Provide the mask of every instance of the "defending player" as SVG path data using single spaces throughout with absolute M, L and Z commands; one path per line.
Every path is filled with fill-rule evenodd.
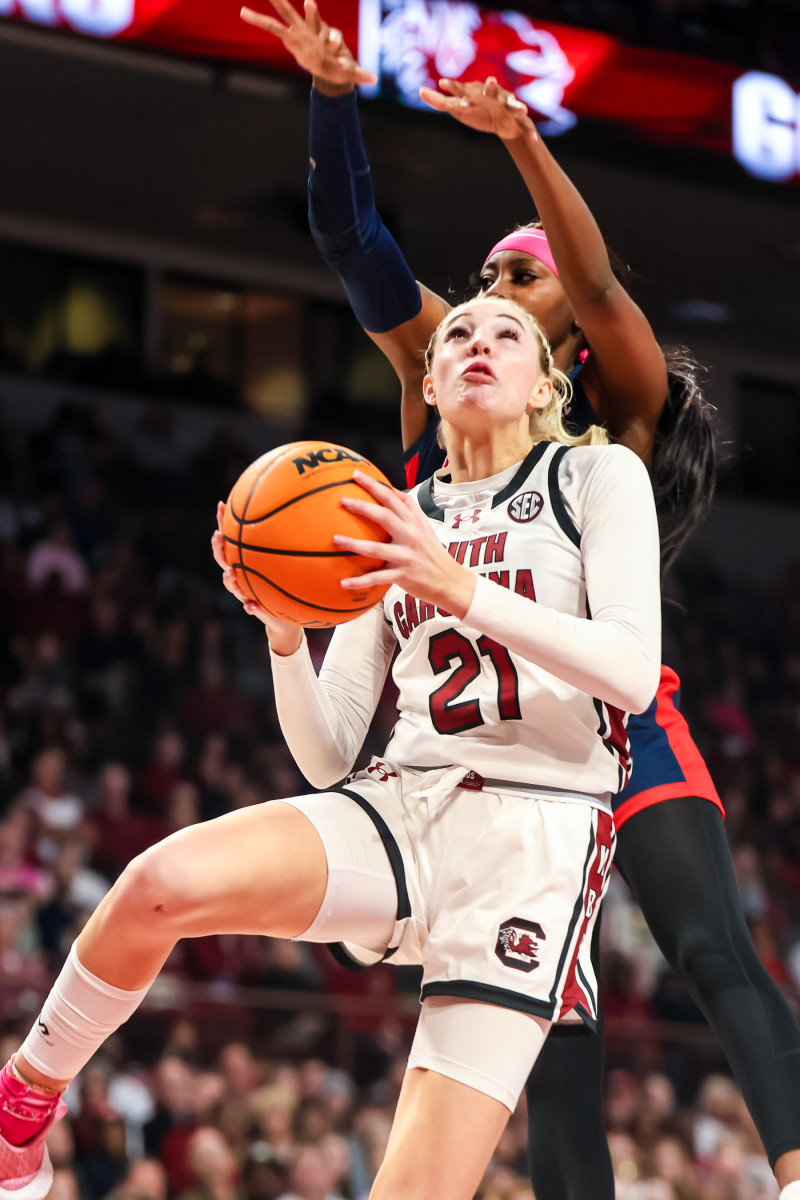
M 512 302 L 481 298 L 449 313 L 431 345 L 425 403 L 438 406 L 450 470 L 404 495 L 360 475 L 374 502 L 343 499 L 345 507 L 374 519 L 391 536 L 388 544 L 337 539 L 342 548 L 386 560 L 382 569 L 342 586 L 391 583 L 383 601 L 366 615 L 336 629 L 319 676 L 314 672 L 302 630 L 269 617 L 238 590 L 219 531 L 212 542 L 227 587 L 267 626 L 280 724 L 299 766 L 323 793 L 255 806 L 178 832 L 133 861 L 89 920 L 21 1050 L 0 1075 L 1 1195 L 40 1200 L 50 1187 L 43 1145 L 47 1127 L 64 1111 L 58 1093 L 140 1003 L 178 938 L 230 932 L 347 942 L 354 954 L 423 964 L 422 1010 L 387 1152 L 371 1193 L 380 1200 L 424 1196 L 470 1200 L 553 1021 L 595 1021 L 596 987 L 587 948 L 614 852 L 610 797 L 628 775 L 625 711 L 647 706 L 657 684 L 660 632 L 658 529 L 648 474 L 634 453 L 606 443 L 602 430 L 571 438 L 561 426 L 562 381 L 536 322 Z M 358 754 L 392 660 L 400 714 L 384 758 L 332 791 Z
M 601 419 L 615 439 L 635 450 L 650 468 L 661 526 L 663 563 L 668 564 L 709 502 L 713 486 L 713 448 L 706 406 L 688 356 L 665 356 L 643 314 L 615 278 L 599 230 L 583 200 L 538 137 L 524 106 L 492 84 L 449 85 L 449 98 L 425 90 L 424 99 L 466 123 L 501 137 L 527 183 L 547 234 L 518 231 L 489 254 L 481 276 L 485 293 L 513 297 L 537 317 L 550 339 L 557 365 L 571 373 L 590 352 L 576 378 L 571 428 Z M 716 790 L 677 706 L 679 680 L 665 667 L 656 702 L 628 725 L 635 767 L 632 781 L 614 800 L 619 842 L 616 862 L 640 905 L 659 946 L 711 1023 L 728 1057 L 770 1159 L 785 1200 L 800 1198 L 800 1032 L 787 1006 L 754 950 L 740 905 Z M 282 21 L 244 10 L 244 18 L 276 35 L 315 78 L 311 96 L 309 202 L 312 231 L 325 259 L 340 275 L 357 318 L 394 365 L 402 385 L 401 423 L 410 484 L 443 461 L 421 400 L 422 349 L 448 303 L 418 283 L 376 212 L 352 82 L 369 82 L 337 32 L 322 22 L 314 0 L 306 0 L 304 21 L 286 0 L 271 0 Z M 599 1039 L 552 1039 L 540 1058 L 528 1088 L 533 1184 L 541 1200 L 613 1200 L 614 1183 L 602 1116 L 602 1046 Z

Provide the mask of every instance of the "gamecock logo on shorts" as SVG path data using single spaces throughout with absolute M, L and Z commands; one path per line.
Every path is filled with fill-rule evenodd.
M 511 918 L 500 925 L 495 952 L 500 961 L 511 968 L 528 973 L 538 968 L 540 943 L 547 938 L 540 924 L 519 918 Z

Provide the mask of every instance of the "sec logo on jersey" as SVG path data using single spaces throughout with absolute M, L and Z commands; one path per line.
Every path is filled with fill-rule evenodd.
M 510 518 L 518 523 L 526 523 L 535 519 L 543 509 L 544 503 L 542 495 L 537 491 L 529 491 L 517 495 L 510 502 L 507 509 Z

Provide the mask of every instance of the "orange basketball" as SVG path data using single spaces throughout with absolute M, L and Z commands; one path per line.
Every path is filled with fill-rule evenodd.
M 373 464 L 352 450 L 324 441 L 301 441 L 276 448 L 252 463 L 235 483 L 228 498 L 222 527 L 226 557 L 243 592 L 257 601 L 269 613 L 285 621 L 304 626 L 328 627 L 349 621 L 376 604 L 388 589 L 379 586 L 354 590 L 340 588 L 340 580 L 361 575 L 380 567 L 381 561 L 338 549 L 333 542 L 334 533 L 362 539 L 388 541 L 388 535 L 377 525 L 346 511 L 340 504 L 342 496 L 373 500 L 352 478 L 356 468 L 387 484 L 388 480 Z

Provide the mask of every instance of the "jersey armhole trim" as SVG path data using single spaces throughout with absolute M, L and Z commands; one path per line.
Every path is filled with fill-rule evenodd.
M 548 488 L 551 507 L 557 522 L 562 531 L 571 542 L 579 549 L 581 544 L 581 535 L 568 513 L 562 495 L 558 479 L 560 464 L 570 447 L 562 445 L 556 450 L 551 459 L 548 469 Z

